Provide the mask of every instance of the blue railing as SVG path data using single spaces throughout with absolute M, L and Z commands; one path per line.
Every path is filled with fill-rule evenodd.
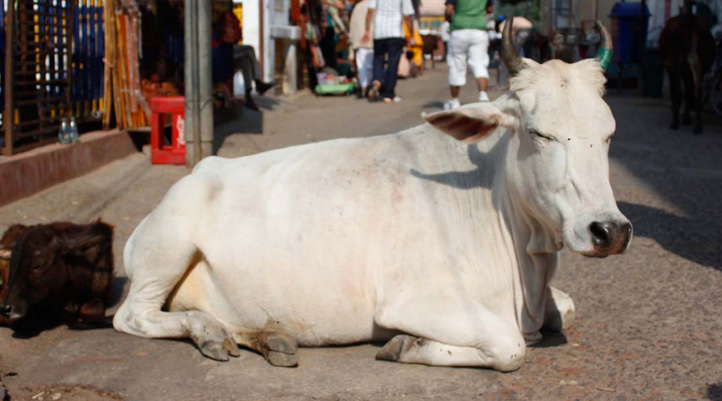
M 104 44 L 103 10 L 100 0 L 77 0 L 73 17 L 73 40 L 75 50 L 72 56 L 72 72 L 71 98 L 74 114 L 80 118 L 99 118 L 102 107 L 104 71 L 103 57 L 105 53 Z
M 4 109 L 4 100 L 5 70 L 5 41 L 6 43 L 5 34 L 5 8 L 4 0 L 0 0 L 0 127 L 3 123 L 3 118 L 2 114 Z M 5 135 L 1 132 L 0 132 L 0 137 Z

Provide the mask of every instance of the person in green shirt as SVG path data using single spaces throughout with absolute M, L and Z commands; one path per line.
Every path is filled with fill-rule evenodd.
M 449 80 L 451 99 L 445 103 L 444 108 L 448 110 L 457 108 L 461 105 L 459 98 L 460 88 L 466 84 L 467 61 L 477 81 L 480 102 L 488 102 L 489 98 L 486 92 L 488 84 L 488 67 L 489 61 L 488 50 L 489 38 L 486 29 L 487 15 L 493 11 L 493 5 L 492 0 L 446 0 L 446 16 L 450 23 L 450 36 L 447 62 L 449 69 Z

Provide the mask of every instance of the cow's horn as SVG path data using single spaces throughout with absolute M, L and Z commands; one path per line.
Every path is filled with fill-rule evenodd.
M 610 34 L 606 27 L 598 20 L 597 20 L 595 24 L 596 29 L 599 31 L 601 41 L 600 42 L 600 46 L 596 56 L 596 59 L 599 63 L 603 70 L 606 70 L 611 60 L 613 48 L 613 42 Z
M 502 35 L 501 52 L 501 56 L 511 76 L 515 76 L 526 67 L 518 54 L 513 43 L 512 32 L 513 17 L 509 17 L 506 21 Z

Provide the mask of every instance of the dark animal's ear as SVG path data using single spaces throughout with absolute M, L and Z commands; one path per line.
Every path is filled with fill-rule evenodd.
M 12 249 L 17 241 L 27 228 L 27 226 L 20 224 L 14 224 L 8 228 L 0 239 L 0 249 Z
M 515 117 L 509 114 L 503 112 L 495 106 L 489 103 L 482 103 L 480 104 L 475 104 L 452 110 L 422 115 L 429 123 L 437 129 L 453 137 L 458 140 L 470 143 L 476 142 L 485 138 L 491 134 L 496 128 L 501 127 L 514 128 L 517 121 Z
M 86 230 L 75 233 L 64 233 L 55 237 L 50 245 L 55 249 L 70 253 L 86 250 L 105 241 L 112 242 L 112 227 L 102 222 L 97 222 L 88 226 Z

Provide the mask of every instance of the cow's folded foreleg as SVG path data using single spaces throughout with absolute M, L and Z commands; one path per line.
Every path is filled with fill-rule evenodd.
M 550 330 L 560 332 L 569 328 L 573 322 L 575 317 L 575 306 L 573 300 L 568 294 L 548 285 L 547 290 L 547 299 L 545 309 L 544 327 Z
M 488 367 L 502 371 L 512 371 L 518 369 L 523 362 L 526 348 L 524 339 L 519 330 L 477 302 L 469 299 L 440 299 L 436 294 L 429 294 L 400 302 L 393 302 L 381 305 L 377 311 L 376 322 L 379 326 L 411 334 L 395 336 L 377 355 L 377 359 L 408 363 L 415 363 L 436 366 L 465 366 Z

